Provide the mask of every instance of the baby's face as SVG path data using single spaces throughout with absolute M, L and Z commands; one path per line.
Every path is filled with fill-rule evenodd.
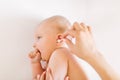
M 55 29 L 51 28 L 52 27 L 49 27 L 53 25 L 43 24 L 41 25 L 36 29 L 35 34 L 35 43 L 34 44 L 35 48 L 39 50 L 41 54 L 41 58 L 44 60 L 48 61 L 50 57 L 52 52 L 56 49 L 57 43 L 56 44 L 57 34 L 54 33 L 56 33 Z

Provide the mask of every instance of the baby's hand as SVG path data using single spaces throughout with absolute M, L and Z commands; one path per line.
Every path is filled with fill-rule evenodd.
M 41 58 L 40 52 L 37 50 L 33 50 L 35 51 L 31 51 L 28 56 L 30 57 L 28 58 L 30 58 L 32 63 L 40 62 Z

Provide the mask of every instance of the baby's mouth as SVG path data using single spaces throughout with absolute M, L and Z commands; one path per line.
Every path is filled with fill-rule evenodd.
M 43 58 L 41 54 L 40 50 L 37 49 L 37 50 L 41 57 L 41 60 L 43 60 Z
M 36 49 L 38 53 L 39 51 L 40 55 L 41 53 L 39 49 Z
M 40 54 L 41 54 L 39 50 L 37 50 Z

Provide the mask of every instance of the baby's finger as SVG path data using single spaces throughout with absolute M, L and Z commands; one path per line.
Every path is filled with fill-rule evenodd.
M 35 51 L 31 51 L 28 55 L 30 58 L 34 58 L 37 54 L 38 50 L 33 50 Z
M 33 52 L 30 52 L 28 55 L 29 58 L 33 58 L 34 57 Z
M 39 50 L 37 49 L 35 49 L 34 52 L 35 53 L 39 52 Z

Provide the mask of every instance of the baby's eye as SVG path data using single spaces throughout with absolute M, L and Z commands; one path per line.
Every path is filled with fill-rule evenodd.
M 38 36 L 37 39 L 40 39 L 41 37 L 42 36 Z

